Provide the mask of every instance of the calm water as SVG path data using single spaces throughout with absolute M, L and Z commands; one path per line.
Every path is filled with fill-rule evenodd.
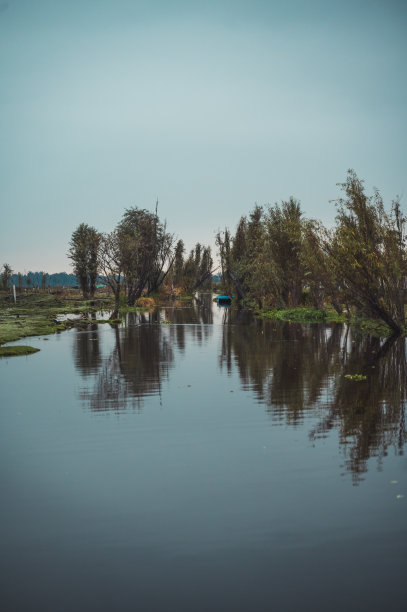
M 386 342 L 356 334 L 341 326 L 307 326 L 253 320 L 247 313 L 217 308 L 207 296 L 192 308 L 169 308 L 150 315 L 131 314 L 118 330 L 107 326 L 29 340 L 43 350 L 33 356 L 0 360 L 1 609 L 55 611 L 197 611 L 398 610 L 404 608 L 407 543 L 407 460 L 403 453 L 406 439 L 405 417 L 407 373 L 405 340 Z M 350 382 L 344 374 L 367 374 L 367 382 Z

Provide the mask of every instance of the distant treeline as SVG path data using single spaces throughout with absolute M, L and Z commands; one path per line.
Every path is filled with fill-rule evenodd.
M 26 274 L 12 274 L 9 284 L 13 284 L 17 287 L 27 288 L 31 288 L 58 287 L 56 286 L 73 287 L 78 286 L 78 278 L 73 274 L 69 274 L 64 272 L 49 274 L 43 271 L 37 272 L 30 271 Z

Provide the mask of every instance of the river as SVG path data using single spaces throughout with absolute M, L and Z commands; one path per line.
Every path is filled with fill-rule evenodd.
M 161 308 L 150 314 L 130 313 L 118 328 L 102 325 L 19 342 L 42 348 L 38 354 L 0 360 L 0 487 L 0 574 L 2 610 L 81 611 L 271 611 L 360 611 L 402 610 L 407 550 L 407 475 L 405 410 L 407 394 L 406 340 L 387 341 L 360 334 L 343 325 L 303 325 L 254 319 L 248 312 L 219 307 L 205 294 L 193 306 Z M 345 378 L 362 374 L 362 381 Z

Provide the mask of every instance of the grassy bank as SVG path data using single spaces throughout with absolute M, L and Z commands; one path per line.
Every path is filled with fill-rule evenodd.
M 70 295 L 59 295 L 44 293 L 30 292 L 17 295 L 17 303 L 14 302 L 10 294 L 0 294 L 0 357 L 33 353 L 39 350 L 29 346 L 21 347 L 5 347 L 1 345 L 19 340 L 26 337 L 39 336 L 57 333 L 73 327 L 85 328 L 90 324 L 105 324 L 116 325 L 121 323 L 121 319 L 80 319 L 61 321 L 57 320 L 58 315 L 95 315 L 102 311 L 113 311 L 114 299 L 105 296 L 87 300 L 83 299 L 80 294 Z M 123 315 L 127 313 L 151 310 L 157 305 L 156 299 L 149 297 L 143 297 L 139 299 L 134 307 L 128 307 L 123 296 L 119 314 Z
M 320 310 L 309 308 L 300 308 L 284 309 L 279 310 L 273 309 L 262 309 L 255 312 L 256 316 L 267 319 L 301 323 L 319 323 L 323 322 L 328 323 L 334 322 L 339 323 L 348 323 L 363 332 L 379 336 L 389 336 L 393 333 L 391 329 L 381 321 L 358 316 L 348 316 L 344 314 L 340 315 L 333 309 Z
M 29 346 L 19 345 L 17 346 L 5 346 L 7 347 L 0 346 L 0 358 L 3 357 L 19 356 L 32 354 L 33 353 L 39 352 L 40 349 Z
M 15 304 L 10 295 L 0 295 L 0 346 L 26 337 L 53 334 L 73 326 L 71 321 L 57 322 L 57 316 L 64 314 L 75 314 L 75 315 L 96 313 L 104 310 L 111 309 L 111 301 L 107 298 L 97 298 L 93 300 L 85 300 L 78 296 L 63 296 L 37 293 L 32 293 L 17 295 L 17 303 Z M 0 356 L 7 356 L 21 354 L 28 354 L 39 350 L 32 347 L 1 347 Z M 13 348 L 14 352 L 10 353 Z

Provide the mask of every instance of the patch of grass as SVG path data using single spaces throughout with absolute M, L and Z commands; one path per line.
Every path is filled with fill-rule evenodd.
M 387 325 L 380 321 L 363 317 L 359 315 L 350 317 L 344 313 L 340 315 L 333 309 L 320 310 L 309 308 L 296 308 L 292 309 L 264 309 L 256 311 L 256 315 L 266 319 L 288 321 L 302 323 L 323 322 L 330 323 L 351 323 L 353 327 L 365 333 L 380 337 L 386 337 L 391 335 L 392 331 Z
M 14 341 L 25 337 L 52 334 L 56 332 L 58 326 L 53 320 L 48 317 L 38 315 L 15 318 L 13 317 L 0 318 L 0 344 Z
M 0 296 L 0 345 L 26 337 L 52 334 L 65 330 L 73 325 L 72 322 L 58 322 L 56 318 L 58 314 L 87 314 L 112 309 L 112 300 L 105 298 L 96 298 L 92 300 L 84 300 L 79 297 L 66 297 L 58 295 L 38 293 L 18 294 L 16 305 L 10 295 Z M 73 324 L 80 325 L 80 321 Z M 85 320 L 84 324 L 89 324 Z
M 20 345 L 18 346 L 12 346 L 0 347 L 0 358 L 3 357 L 17 356 L 33 354 L 34 353 L 39 352 L 40 349 L 29 346 Z
M 255 313 L 263 318 L 286 321 L 303 323 L 304 322 L 322 322 L 326 320 L 326 312 L 321 310 L 305 308 L 294 308 L 290 309 L 283 309 L 279 310 L 269 309 L 263 309 Z
M 178 297 L 177 295 L 177 300 L 182 301 L 189 301 L 193 300 L 194 296 L 188 295 L 179 295 Z

